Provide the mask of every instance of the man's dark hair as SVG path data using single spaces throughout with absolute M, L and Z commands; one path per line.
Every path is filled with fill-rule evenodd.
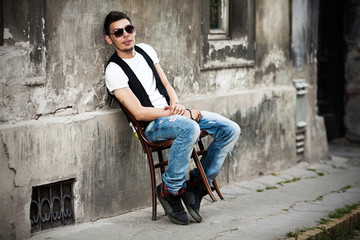
M 110 31 L 110 25 L 114 22 L 118 21 L 122 19 L 127 19 L 132 25 L 131 20 L 125 13 L 117 11 L 111 11 L 106 17 L 104 23 L 104 33 L 105 35 L 109 35 Z

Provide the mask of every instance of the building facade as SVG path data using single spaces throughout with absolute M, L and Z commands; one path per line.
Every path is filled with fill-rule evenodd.
M 0 48 L 1 61 L 0 90 L 0 177 L 1 181 L 0 198 L 0 239 L 27 239 L 34 232 L 60 225 L 92 221 L 151 205 L 150 177 L 146 158 L 125 117 L 108 95 L 104 80 L 104 68 L 114 49 L 105 42 L 102 30 L 105 15 L 112 10 L 125 11 L 132 19 L 137 31 L 137 42 L 149 43 L 157 51 L 161 65 L 182 102 L 187 106 L 217 112 L 237 122 L 242 127 L 242 134 L 232 154 L 228 157 L 218 178 L 219 185 L 223 185 L 288 168 L 300 161 L 314 162 L 328 157 L 327 142 L 324 121 L 317 113 L 317 57 L 319 0 L 234 0 L 158 1 L 106 0 L 102 1 L 4 0 L 2 12 L 3 39 Z M 46 213 L 41 224 L 39 212 Z

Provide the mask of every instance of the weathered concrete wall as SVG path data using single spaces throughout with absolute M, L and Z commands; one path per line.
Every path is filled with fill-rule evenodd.
M 41 120 L 35 120 L 14 124 L 4 124 L 0 129 L 1 142 L 0 149 L 2 167 L 0 171 L 1 180 L 5 183 L 2 187 L 0 193 L 2 220 L 0 232 L 14 234 L 20 239 L 29 237 L 30 231 L 29 211 L 32 187 L 59 181 L 75 178 L 74 193 L 74 205 L 76 222 L 89 221 L 122 213 L 151 204 L 150 180 L 148 164 L 138 141 L 133 134 L 122 113 L 117 111 L 94 112 L 70 117 L 51 117 Z M 272 87 L 255 91 L 248 91 L 224 97 L 187 102 L 189 106 L 199 106 L 204 109 L 218 112 L 243 125 L 243 133 L 239 142 L 225 165 L 219 178 L 219 184 L 223 185 L 229 182 L 252 177 L 260 174 L 283 169 L 296 163 L 294 143 L 293 115 L 294 107 L 294 89 L 285 87 L 279 88 Z M 276 121 L 268 121 L 269 117 Z
M 280 86 L 272 87 L 262 88 L 230 94 L 225 97 L 215 97 L 210 101 L 207 99 L 199 99 L 195 102 L 188 103 L 195 106 L 217 112 L 237 122 L 241 125 L 242 131 L 239 141 L 225 163 L 221 172 L 217 180 L 222 184 L 230 183 L 281 170 L 296 164 L 295 139 L 295 121 L 294 116 L 295 112 L 295 91 L 292 87 Z
M 352 142 L 360 143 L 360 1 L 349 0 L 346 9 L 346 19 L 345 23 L 346 29 L 346 45 L 347 47 L 346 52 L 345 73 L 347 102 L 346 103 L 344 120 L 346 129 L 346 138 Z
M 260 0 L 254 2 L 254 39 L 256 43 L 252 64 L 239 67 L 229 66 L 225 68 L 202 69 L 203 49 L 202 22 L 204 1 L 133 1 L 129 0 L 81 1 L 44 1 L 36 0 L 22 1 L 5 1 L 5 44 L 0 49 L 1 61 L 0 90 L 0 139 L 0 178 L 3 182 L 0 191 L 0 201 L 4 203 L 0 207 L 0 239 L 21 239 L 30 237 L 30 223 L 29 216 L 32 187 L 75 177 L 74 191 L 76 223 L 115 215 L 151 204 L 148 165 L 139 143 L 134 137 L 121 112 L 108 109 L 103 73 L 105 64 L 113 49 L 104 42 L 102 32 L 102 22 L 108 12 L 115 9 L 129 13 L 137 30 L 137 41 L 151 44 L 158 53 L 163 68 L 182 101 L 188 106 L 217 112 L 236 121 L 243 128 L 240 140 L 226 162 L 218 179 L 221 185 L 286 168 L 296 163 L 295 140 L 295 115 L 296 93 L 291 80 L 295 78 L 305 78 L 310 85 L 307 100 L 307 137 L 305 161 L 314 161 L 326 156 L 326 144 L 321 152 L 311 148 L 314 142 L 325 143 L 323 123 L 316 115 L 316 67 L 313 56 L 299 66 L 292 64 L 291 38 L 299 36 L 300 30 L 293 36 L 291 29 L 291 5 L 289 0 L 270 1 Z M 307 45 L 298 53 L 302 56 L 315 51 L 311 46 Z M 309 16 L 309 9 L 297 5 L 303 19 Z M 221 42 L 225 49 L 235 41 Z M 305 32 L 314 25 L 310 24 L 305 27 Z
M 0 118 L 1 122 L 37 119 L 45 115 L 75 114 L 94 110 L 105 107 L 106 90 L 103 84 L 103 63 L 107 50 L 101 34 L 102 20 L 107 9 L 101 2 L 67 1 L 33 1 L 4 1 L 4 7 L 5 11 L 4 16 L 5 46 L 1 50 L 2 59 L 0 66 L 2 70 L 1 79 L 1 113 Z M 94 11 L 100 9 L 103 11 Z
M 93 220 L 106 216 L 116 215 L 134 208 L 149 205 L 149 198 L 142 197 L 144 193 L 149 193 L 149 175 L 147 171 L 147 164 L 141 151 L 121 112 L 115 112 L 95 112 L 72 117 L 59 117 L 38 121 L 34 120 L 13 125 L 4 125 L 1 129 L 1 141 L 2 163 L 3 167 L 0 171 L 2 177 L 7 177 L 6 183 L 1 190 L 1 201 L 7 203 L 1 206 L 1 211 L 4 215 L 1 233 L 10 230 L 16 233 L 18 238 L 27 238 L 30 232 L 29 211 L 32 187 L 68 179 L 75 178 L 76 182 L 74 186 L 75 214 L 77 222 Z M 134 191 L 134 186 L 141 186 L 138 191 Z

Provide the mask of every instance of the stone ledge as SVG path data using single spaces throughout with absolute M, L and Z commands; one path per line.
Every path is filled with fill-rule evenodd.
M 315 229 L 305 231 L 299 234 L 297 238 L 293 237 L 284 240 L 296 240 L 329 239 L 326 237 L 334 236 L 334 234 L 341 234 L 341 236 L 347 236 L 351 230 L 354 230 L 356 226 L 360 224 L 360 206 L 349 214 L 344 215 L 342 218 L 336 219 L 331 219 L 331 222 L 326 224 L 322 224 L 315 226 Z

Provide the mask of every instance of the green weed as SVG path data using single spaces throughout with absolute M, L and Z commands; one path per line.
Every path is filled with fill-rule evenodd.
M 293 179 L 282 181 L 276 183 L 279 185 L 281 185 L 289 183 L 298 181 L 302 179 L 303 178 L 293 178 Z
M 345 192 L 353 186 L 350 185 L 348 185 L 344 187 L 340 190 L 343 192 Z
M 355 209 L 360 205 L 358 204 L 352 204 L 350 205 L 345 205 L 345 207 L 336 209 L 335 210 L 334 212 L 330 212 L 328 216 L 330 217 L 328 218 L 340 218 L 344 216 L 346 214 L 352 213 L 350 212 Z
M 323 196 L 319 196 L 316 200 L 320 201 L 323 200 Z
M 321 219 L 317 222 L 320 224 L 326 224 L 332 221 L 329 219 L 323 218 L 319 218 Z

